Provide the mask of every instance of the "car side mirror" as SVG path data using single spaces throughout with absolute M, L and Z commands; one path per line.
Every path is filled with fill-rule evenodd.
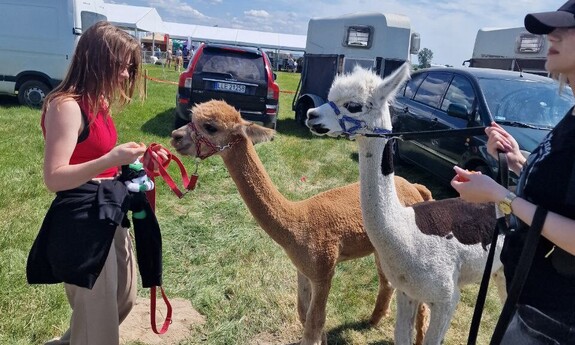
M 447 114 L 454 117 L 461 118 L 466 120 L 470 120 L 469 112 L 466 105 L 465 105 L 458 103 L 452 103 L 448 106 L 447 113 Z
M 277 74 L 274 72 L 272 73 L 273 77 L 274 82 L 277 78 Z

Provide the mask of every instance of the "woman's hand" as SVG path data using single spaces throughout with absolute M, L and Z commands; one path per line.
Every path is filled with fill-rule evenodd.
M 518 176 L 526 160 L 519 148 L 518 144 L 514 138 L 500 126 L 496 123 L 492 122 L 490 127 L 487 127 L 485 131 L 488 137 L 487 145 L 487 152 L 497 160 L 498 160 L 498 151 L 501 151 L 505 153 L 507 157 L 509 169 L 514 171 Z
M 154 172 L 158 172 L 159 166 L 162 165 L 167 162 L 169 158 L 169 154 L 167 150 L 162 146 L 158 145 L 159 148 L 152 150 L 150 150 L 153 159 L 154 167 L 153 166 Z
M 142 143 L 129 142 L 127 143 L 121 144 L 115 147 L 109 152 L 106 155 L 110 161 L 112 166 L 118 166 L 130 164 L 137 160 L 146 150 L 146 145 Z
M 508 192 L 506 188 L 500 185 L 488 176 L 484 175 L 479 172 L 473 172 L 454 166 L 456 174 L 451 182 L 451 186 L 460 194 L 461 198 L 469 202 L 474 202 L 478 203 L 483 202 L 497 202 L 504 199 Z

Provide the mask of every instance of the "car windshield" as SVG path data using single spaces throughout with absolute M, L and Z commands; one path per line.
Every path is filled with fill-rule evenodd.
M 483 92 L 490 112 L 497 123 L 517 126 L 539 128 L 553 128 L 573 105 L 575 100 L 571 89 L 567 85 L 560 94 L 558 88 L 558 82 L 550 83 L 524 79 L 477 78 Z

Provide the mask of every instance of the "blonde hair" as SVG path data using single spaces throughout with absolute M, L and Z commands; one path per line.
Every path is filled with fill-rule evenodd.
M 66 98 L 72 98 L 78 102 L 86 102 L 92 112 L 97 113 L 102 104 L 123 106 L 131 101 L 136 89 L 139 90 L 139 95 L 142 99 L 141 76 L 141 48 L 137 40 L 126 32 L 106 21 L 101 21 L 88 28 L 80 37 L 64 80 L 45 98 L 43 106 L 43 111 L 47 110 L 51 101 L 57 101 Z M 129 78 L 120 81 L 119 75 L 125 69 L 128 64 Z

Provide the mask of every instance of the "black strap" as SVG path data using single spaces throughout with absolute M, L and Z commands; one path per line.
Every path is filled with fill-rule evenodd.
M 411 132 L 383 133 L 374 133 L 362 134 L 363 136 L 372 137 L 397 138 L 401 140 L 411 140 L 419 138 L 437 138 L 451 136 L 474 136 L 485 135 L 485 127 L 467 127 L 469 128 L 453 129 Z
M 82 142 L 88 138 L 90 132 L 89 123 L 89 119 L 87 115 L 81 107 L 80 108 L 83 121 L 84 127 L 77 140 L 77 144 L 78 144 Z
M 532 223 L 528 231 L 524 246 L 522 250 L 514 276 L 510 286 L 508 296 L 504 305 L 491 340 L 490 345 L 499 345 L 502 340 L 509 323 L 516 310 L 518 300 L 530 269 L 537 246 L 539 242 L 540 236 L 547 214 L 547 210 L 540 206 L 537 206 Z
M 488 289 L 490 277 L 494 259 L 495 251 L 499 234 L 506 232 L 507 223 L 505 217 L 502 217 L 497 219 L 487 259 L 478 294 L 468 337 L 467 345 L 475 345 L 477 337 Z M 499 171 L 498 178 L 498 183 L 507 188 L 509 183 L 509 174 L 507 158 L 505 154 L 501 152 L 498 152 Z

